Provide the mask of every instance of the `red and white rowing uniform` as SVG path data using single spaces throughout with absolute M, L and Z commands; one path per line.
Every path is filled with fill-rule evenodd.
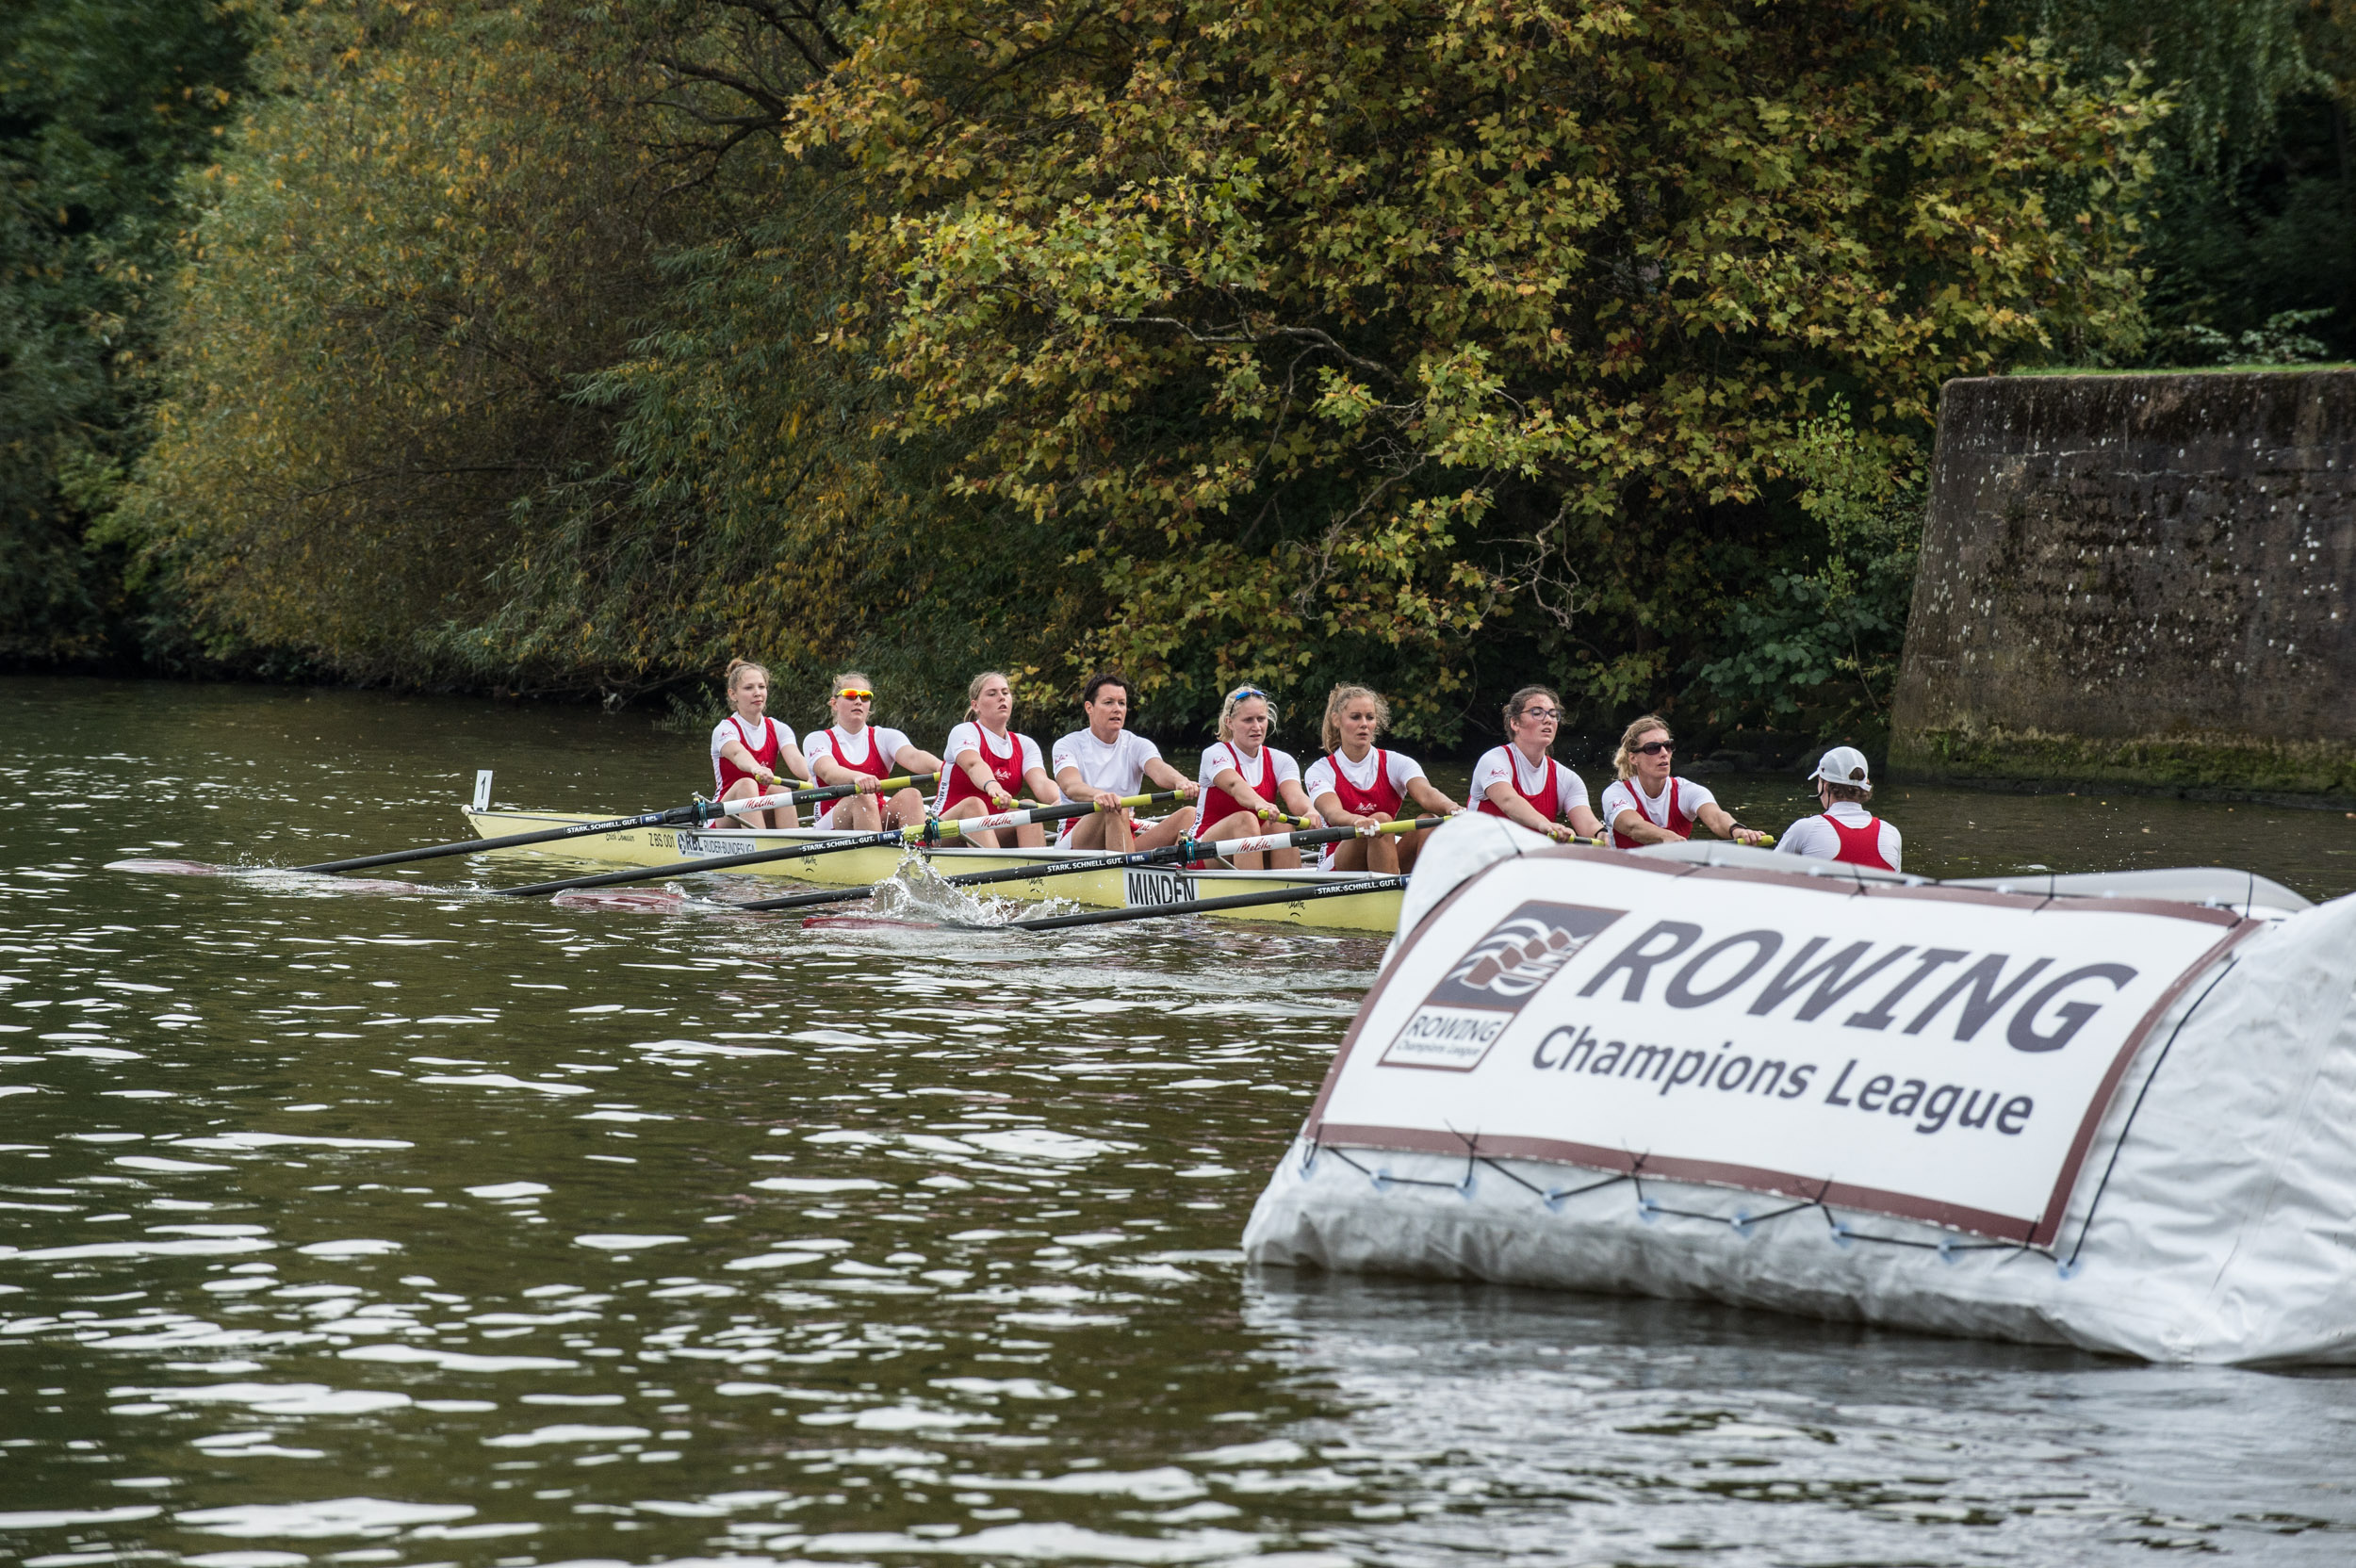
M 1683 840 L 1692 838 L 1701 808 L 1716 803 L 1712 791 L 1692 781 L 1672 776 L 1659 796 L 1647 796 L 1634 778 L 1615 781 L 1603 792 L 1600 815 L 1611 830 L 1613 846 L 1624 850 L 1640 847 L 1642 841 L 1620 834 L 1616 825 L 1625 812 L 1635 810 L 1645 820 Z
M 936 816 L 968 799 L 978 799 L 990 806 L 988 795 L 974 786 L 957 759 L 967 751 L 974 751 L 992 778 L 1009 796 L 1022 797 L 1029 770 L 1041 768 L 1040 750 L 1032 739 L 1019 733 L 995 735 L 976 721 L 968 721 L 954 727 L 941 753 L 946 764 L 935 802 Z
M 1408 785 L 1425 776 L 1417 761 L 1400 753 L 1375 747 L 1354 763 L 1338 751 L 1315 761 L 1303 776 L 1302 786 L 1313 807 L 1330 793 L 1348 813 L 1384 821 L 1397 820 L 1403 814 Z M 1332 869 L 1337 847 L 1331 844 L 1319 846 L 1319 869 Z
M 1534 765 L 1513 745 L 1492 747 L 1475 765 L 1469 792 L 1479 813 L 1503 817 L 1503 810 L 1486 797 L 1492 784 L 1506 783 L 1546 823 L 1567 818 L 1573 810 L 1586 808 L 1590 796 L 1580 776 L 1547 755 Z
M 813 763 L 823 756 L 843 768 L 879 780 L 892 776 L 893 761 L 909 743 L 903 731 L 869 725 L 854 735 L 837 726 L 810 735 L 805 752 Z M 848 802 L 838 802 L 834 811 L 841 812 Z
M 1233 743 L 1218 743 L 1203 750 L 1197 778 L 1202 792 L 1197 823 L 1206 827 L 1229 816 L 1252 809 L 1234 789 L 1217 790 L 1213 782 L 1220 773 L 1233 769 L 1240 785 L 1256 792 L 1261 802 L 1284 810 L 1280 791 L 1284 782 L 1298 781 L 1301 776 L 1296 759 L 1279 749 L 1264 746 L 1255 756 L 1248 757 Z
M 722 747 L 731 740 L 738 742 L 761 765 L 774 774 L 781 773 L 780 759 L 783 750 L 796 745 L 794 731 L 773 717 L 764 717 L 758 727 L 748 725 L 733 713 L 724 719 L 713 728 L 710 747 L 715 780 L 715 794 L 724 795 L 727 790 L 739 779 L 755 777 L 722 754 Z
M 1902 869 L 1902 834 L 1886 820 L 1875 817 L 1859 802 L 1839 801 L 1824 813 L 1804 818 L 1792 824 L 1775 847 L 1781 852 L 1897 872 Z

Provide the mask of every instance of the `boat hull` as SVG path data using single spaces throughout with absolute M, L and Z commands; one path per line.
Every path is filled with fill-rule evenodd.
M 1182 871 L 1168 867 L 1128 868 L 1108 864 L 1103 869 L 1036 879 L 1013 878 L 972 890 L 977 894 L 1034 902 L 1055 898 L 1095 907 L 1133 907 L 1360 879 L 1366 874 L 1317 872 Z M 716 857 L 820 843 L 844 836 L 832 829 L 637 828 L 488 853 L 497 857 L 552 858 L 607 867 L 691 866 Z M 1051 847 L 1037 849 L 865 847 L 734 868 L 733 874 L 830 886 L 860 886 L 892 878 L 908 855 L 922 855 L 942 876 L 1069 861 L 1086 854 Z M 1208 912 L 1223 919 L 1389 934 L 1399 923 L 1401 893 L 1387 890 Z M 480 837 L 490 838 L 602 820 L 590 814 L 466 809 L 466 819 Z

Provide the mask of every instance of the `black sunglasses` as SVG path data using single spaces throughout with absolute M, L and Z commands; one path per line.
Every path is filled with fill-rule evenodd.
M 1643 743 L 1632 748 L 1634 752 L 1648 756 L 1674 751 L 1675 742 L 1661 741 Z

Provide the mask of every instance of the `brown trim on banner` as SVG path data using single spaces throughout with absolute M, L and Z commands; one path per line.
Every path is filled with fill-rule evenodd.
M 2081 1168 L 2129 1066 L 2156 1024 L 2196 979 L 2208 972 L 2237 942 L 2266 923 L 2244 918 L 2191 967 L 2186 968 L 2162 994 L 2132 1030 L 2088 1101 L 2088 1108 L 2070 1144 L 2036 1233 L 2037 1245 L 2045 1246 L 2057 1236 Z

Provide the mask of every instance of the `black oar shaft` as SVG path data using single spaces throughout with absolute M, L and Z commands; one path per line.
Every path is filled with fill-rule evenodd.
M 529 831 L 494 838 L 471 840 L 289 868 L 295 872 L 325 874 L 376 867 L 583 837 L 599 836 L 636 828 L 695 824 L 727 813 L 706 802 L 627 818 L 567 825 L 562 827 Z
M 1324 898 L 1399 890 L 1407 887 L 1408 877 L 1401 875 L 1355 881 L 1309 884 L 1297 888 L 1193 900 L 1149 907 L 1106 910 L 1007 923 L 1006 928 L 1033 932 L 1063 929 L 1201 912 L 1303 902 Z

